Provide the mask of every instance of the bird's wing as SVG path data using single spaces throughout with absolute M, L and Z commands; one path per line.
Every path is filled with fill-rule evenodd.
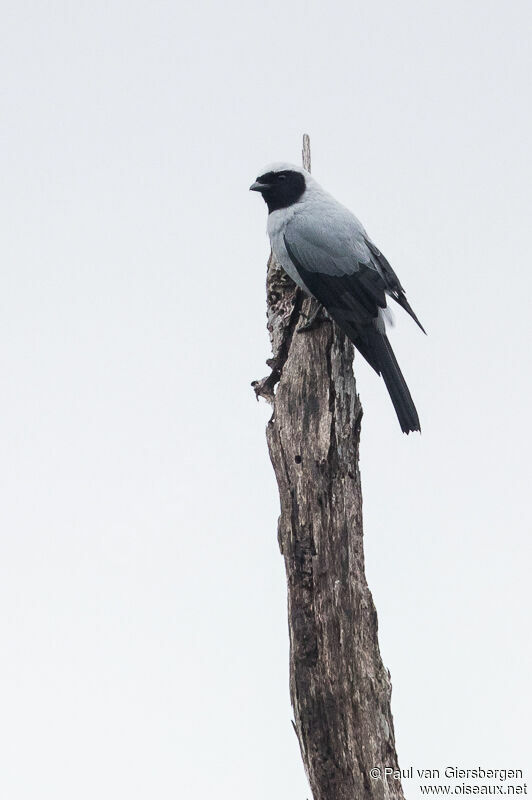
M 364 236 L 364 241 L 372 256 L 372 259 L 379 268 L 387 285 L 387 292 L 414 320 L 424 333 L 426 332 L 406 298 L 404 290 L 397 275 L 385 257 L 368 237 Z
M 364 231 L 359 222 L 346 211 L 338 212 L 333 214 L 324 212 L 310 220 L 303 215 L 296 215 L 287 225 L 284 236 L 284 241 L 287 253 L 308 289 L 324 306 L 339 325 L 351 336 L 378 318 L 379 309 L 386 307 L 386 295 L 387 285 L 364 239 Z
M 331 316 L 377 373 L 382 375 L 397 413 L 403 432 L 420 430 L 419 418 L 407 386 L 385 332 L 381 310 L 386 307 L 386 298 L 390 293 L 417 321 L 404 296 L 404 292 L 394 271 L 375 246 L 371 243 L 359 222 L 345 208 L 324 202 L 313 214 L 295 214 L 287 224 L 284 233 L 284 243 L 287 254 L 305 286 L 324 306 Z

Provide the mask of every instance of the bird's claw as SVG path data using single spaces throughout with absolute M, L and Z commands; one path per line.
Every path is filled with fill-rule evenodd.
M 300 313 L 307 321 L 299 326 L 296 330 L 297 333 L 303 333 L 314 329 L 324 322 L 328 320 L 328 318 L 321 305 L 317 304 L 316 305 L 309 315 L 307 315 L 302 312 Z

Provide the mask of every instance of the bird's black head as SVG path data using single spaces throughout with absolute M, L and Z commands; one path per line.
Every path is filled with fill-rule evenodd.
M 250 188 L 250 190 L 260 192 L 268 207 L 269 213 L 276 210 L 289 207 L 300 199 L 304 192 L 306 187 L 305 176 L 302 172 L 295 169 L 285 168 L 280 169 L 274 169 L 263 174 L 257 178 Z

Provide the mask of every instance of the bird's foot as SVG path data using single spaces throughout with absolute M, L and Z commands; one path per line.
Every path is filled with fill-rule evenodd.
M 300 316 L 304 317 L 307 321 L 299 326 L 296 330 L 297 333 L 303 333 L 311 330 L 330 319 L 323 308 L 319 303 L 315 303 L 313 309 L 311 305 L 311 313 L 308 315 L 301 312 Z

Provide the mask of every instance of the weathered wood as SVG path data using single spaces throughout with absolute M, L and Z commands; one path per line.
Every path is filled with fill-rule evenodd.
M 290 692 L 303 761 L 315 800 L 404 800 L 399 780 L 382 781 L 369 776 L 372 767 L 398 768 L 390 707 L 391 679 L 380 658 L 377 635 L 377 616 L 364 572 L 361 484 L 358 466 L 361 408 L 352 367 L 354 347 L 330 321 L 307 333 L 296 333 L 300 310 L 308 311 L 309 302 L 270 257 L 267 276 L 268 327 L 272 344 L 271 375 L 254 383 L 255 392 L 273 404 L 273 413 L 267 427 L 268 445 L 279 488 L 281 510 L 277 536 L 287 572 L 290 648 Z M 310 144 L 304 136 L 303 165 L 310 170 Z

